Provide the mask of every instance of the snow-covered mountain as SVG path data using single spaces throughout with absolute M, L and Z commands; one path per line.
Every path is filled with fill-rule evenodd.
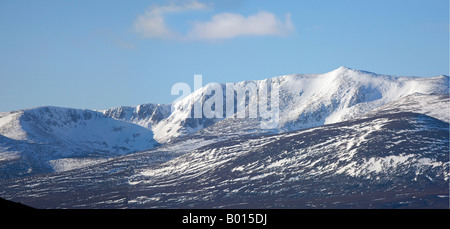
M 159 144 L 153 139 L 153 134 L 151 130 L 132 123 L 110 118 L 99 112 L 87 110 L 53 107 L 41 107 L 0 114 L 0 159 L 1 177 L 16 176 L 50 172 L 70 169 L 102 161 L 111 157 L 149 149 Z
M 333 71 L 323 74 L 301 74 L 281 76 L 259 81 L 248 81 L 219 85 L 223 90 L 223 100 L 227 101 L 226 87 L 230 85 L 237 90 L 232 94 L 234 103 L 232 108 L 234 115 L 226 117 L 227 107 L 223 107 L 223 118 L 194 118 L 195 103 L 204 104 L 211 96 L 209 92 L 212 86 L 206 85 L 185 98 L 172 104 L 145 104 L 137 106 L 126 106 L 103 110 L 87 110 L 52 107 L 41 107 L 17 111 L 0 113 L 0 177 L 12 177 L 74 169 L 103 162 L 117 156 L 150 149 L 161 144 L 172 142 L 176 145 L 186 140 L 199 139 L 214 139 L 220 141 L 243 136 L 278 133 L 336 123 L 361 117 L 382 107 L 387 104 L 393 104 L 390 109 L 400 109 L 401 105 L 407 103 L 410 96 L 423 96 L 414 107 L 408 105 L 410 113 L 422 109 L 428 109 L 428 114 L 433 113 L 432 117 L 443 117 L 439 120 L 448 121 L 444 107 L 448 102 L 448 98 L 439 100 L 440 107 L 430 106 L 426 100 L 430 94 L 448 95 L 449 76 L 440 76 L 428 78 L 388 76 L 341 67 Z M 266 90 L 268 83 L 271 90 L 277 90 L 279 95 L 279 112 L 278 127 L 270 129 L 261 129 L 262 118 L 236 118 L 237 106 L 242 105 L 248 109 L 259 102 L 259 92 Z M 251 86 L 258 92 L 251 94 L 239 104 L 235 94 L 245 94 L 245 89 Z
M 168 118 L 161 121 L 154 127 L 155 139 L 163 143 L 180 136 L 191 134 L 221 121 L 221 129 L 230 129 L 237 130 L 241 134 L 251 134 L 265 132 L 270 132 L 274 133 L 318 126 L 339 122 L 356 118 L 378 107 L 415 93 L 430 94 L 448 94 L 449 76 L 441 76 L 428 78 L 391 76 L 350 69 L 345 67 L 341 67 L 333 71 L 323 74 L 302 74 L 281 76 L 259 81 L 246 81 L 232 84 L 233 87 L 238 89 L 246 88 L 248 84 L 253 84 L 258 92 L 265 90 L 266 84 L 271 84 L 273 90 L 279 90 L 279 124 L 277 128 L 270 130 L 260 128 L 262 119 L 247 119 L 241 120 L 231 117 L 223 119 L 193 118 L 194 103 L 198 101 L 205 102 L 208 98 L 208 86 L 203 87 L 182 100 L 174 104 L 175 110 Z M 254 93 L 248 98 L 247 107 L 258 103 L 258 93 Z M 221 84 L 224 100 L 228 99 L 225 93 L 227 84 Z M 223 107 L 224 117 L 227 108 Z
M 81 169 L 43 176 L 29 177 L 0 181 L 0 197 L 40 208 L 449 208 L 449 123 L 424 114 L 400 111 L 384 113 L 383 108 L 365 117 L 323 126 L 270 135 L 251 136 L 222 140 L 210 136 L 208 141 L 186 136 L 181 143 L 170 143 L 149 151 L 122 156 L 106 162 Z M 422 95 L 409 97 L 401 106 L 405 110 L 411 109 L 423 99 Z M 430 109 L 441 104 L 441 96 L 432 96 L 426 100 Z M 168 152 L 177 152 L 177 147 L 189 149 L 176 155 Z
M 298 208 L 449 208 L 449 110 L 449 76 L 426 78 L 387 76 L 342 67 L 329 73 L 310 75 L 288 75 L 260 81 L 248 81 L 231 84 L 234 88 L 244 88 L 251 83 L 257 91 L 265 90 L 266 83 L 272 83 L 270 89 L 279 91 L 279 125 L 272 129 L 261 129 L 264 118 L 237 118 L 237 113 L 227 117 L 223 108 L 224 118 L 192 118 L 196 103 L 205 103 L 210 97 L 211 85 L 203 87 L 182 100 L 166 105 L 149 104 L 100 110 L 87 110 L 52 107 L 43 107 L 0 113 L 0 197 L 40 208 Z M 247 108 L 259 102 L 257 97 L 250 96 L 240 102 Z M 234 113 L 239 100 L 234 99 Z M 228 84 L 219 84 L 224 90 Z

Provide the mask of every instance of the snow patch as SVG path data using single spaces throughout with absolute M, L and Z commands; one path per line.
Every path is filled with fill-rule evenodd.
M 56 172 L 60 172 L 72 170 L 81 168 L 101 163 L 108 161 L 108 159 L 104 159 L 86 158 L 63 158 L 65 159 L 61 159 L 51 160 L 48 162 L 54 170 Z

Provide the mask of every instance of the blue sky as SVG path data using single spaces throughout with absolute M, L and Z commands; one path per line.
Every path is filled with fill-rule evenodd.
M 1 0 L 0 8 L 0 111 L 9 111 L 45 105 L 80 108 L 103 109 L 124 105 L 136 105 L 146 103 L 169 103 L 178 97 L 170 94 L 172 85 L 178 82 L 185 82 L 193 85 L 193 74 L 203 74 L 203 84 L 210 82 L 236 82 L 246 80 L 254 80 L 295 73 L 324 73 L 342 66 L 391 75 L 408 75 L 426 77 L 449 74 L 449 0 L 310 0 L 306 1 L 222 0 L 155 1 L 95 0 L 90 1 L 58 0 L 21 1 L 11 0 Z

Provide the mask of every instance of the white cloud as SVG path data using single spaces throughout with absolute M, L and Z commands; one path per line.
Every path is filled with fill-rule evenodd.
M 228 39 L 240 36 L 283 36 L 288 34 L 294 30 L 294 26 L 290 18 L 290 14 L 287 14 L 284 22 L 276 18 L 272 13 L 266 12 L 259 12 L 259 13 L 245 17 L 239 14 L 227 13 L 223 13 L 213 16 L 212 20 L 207 22 L 199 22 L 195 23 L 193 29 L 188 34 L 188 38 L 199 40 L 215 40 Z
M 220 40 L 229 39 L 241 36 L 286 36 L 294 30 L 294 26 L 290 18 L 290 14 L 286 14 L 284 22 L 277 18 L 274 14 L 263 11 L 253 15 L 246 17 L 240 14 L 228 13 L 222 13 L 214 15 L 210 21 L 204 22 L 197 22 L 193 23 L 193 27 L 184 35 L 177 32 L 168 27 L 165 20 L 166 14 L 186 11 L 199 10 L 203 10 L 211 8 L 210 6 L 199 2 L 196 0 L 192 0 L 181 4 L 172 3 L 165 6 L 153 6 L 148 8 L 144 14 L 138 16 L 133 25 L 133 30 L 139 34 L 146 38 L 170 39 L 185 40 Z
M 193 1 L 184 2 L 184 4 L 179 4 L 171 3 L 170 5 L 162 6 L 153 6 L 148 9 L 143 15 L 139 15 L 133 25 L 134 31 L 143 36 L 147 38 L 174 38 L 178 36 L 176 32 L 172 30 L 166 25 L 165 18 L 165 13 L 170 13 L 186 11 L 195 10 L 201 10 L 209 8 L 208 6 L 195 0 L 191 0 Z

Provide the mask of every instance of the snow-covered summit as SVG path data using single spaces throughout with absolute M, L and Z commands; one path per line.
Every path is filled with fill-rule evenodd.
M 346 67 L 341 67 L 327 73 L 321 74 L 300 74 L 286 75 L 258 81 L 245 81 L 231 84 L 236 88 L 244 88 L 248 84 L 255 83 L 257 91 L 265 90 L 264 85 L 270 81 L 273 89 L 279 90 L 279 126 L 272 131 L 276 132 L 306 128 L 339 122 L 358 117 L 376 108 L 415 93 L 430 94 L 448 94 L 449 76 L 440 76 L 427 78 L 386 75 L 351 69 Z M 204 103 L 208 98 L 203 87 L 181 101 L 176 110 L 166 119 L 157 124 L 154 129 L 155 138 L 162 143 L 177 137 L 195 132 L 219 122 L 223 123 L 235 117 L 223 119 L 197 119 L 189 118 L 189 114 L 193 113 L 194 108 L 193 103 L 198 102 Z M 248 97 L 247 107 L 258 102 L 258 95 L 254 93 Z M 240 125 L 250 120 L 229 121 L 237 125 L 235 129 L 241 131 Z M 249 126 L 252 131 L 258 128 L 259 122 L 254 122 L 256 126 Z M 225 92 L 225 83 L 221 85 Z M 224 111 L 229 108 L 224 107 Z

